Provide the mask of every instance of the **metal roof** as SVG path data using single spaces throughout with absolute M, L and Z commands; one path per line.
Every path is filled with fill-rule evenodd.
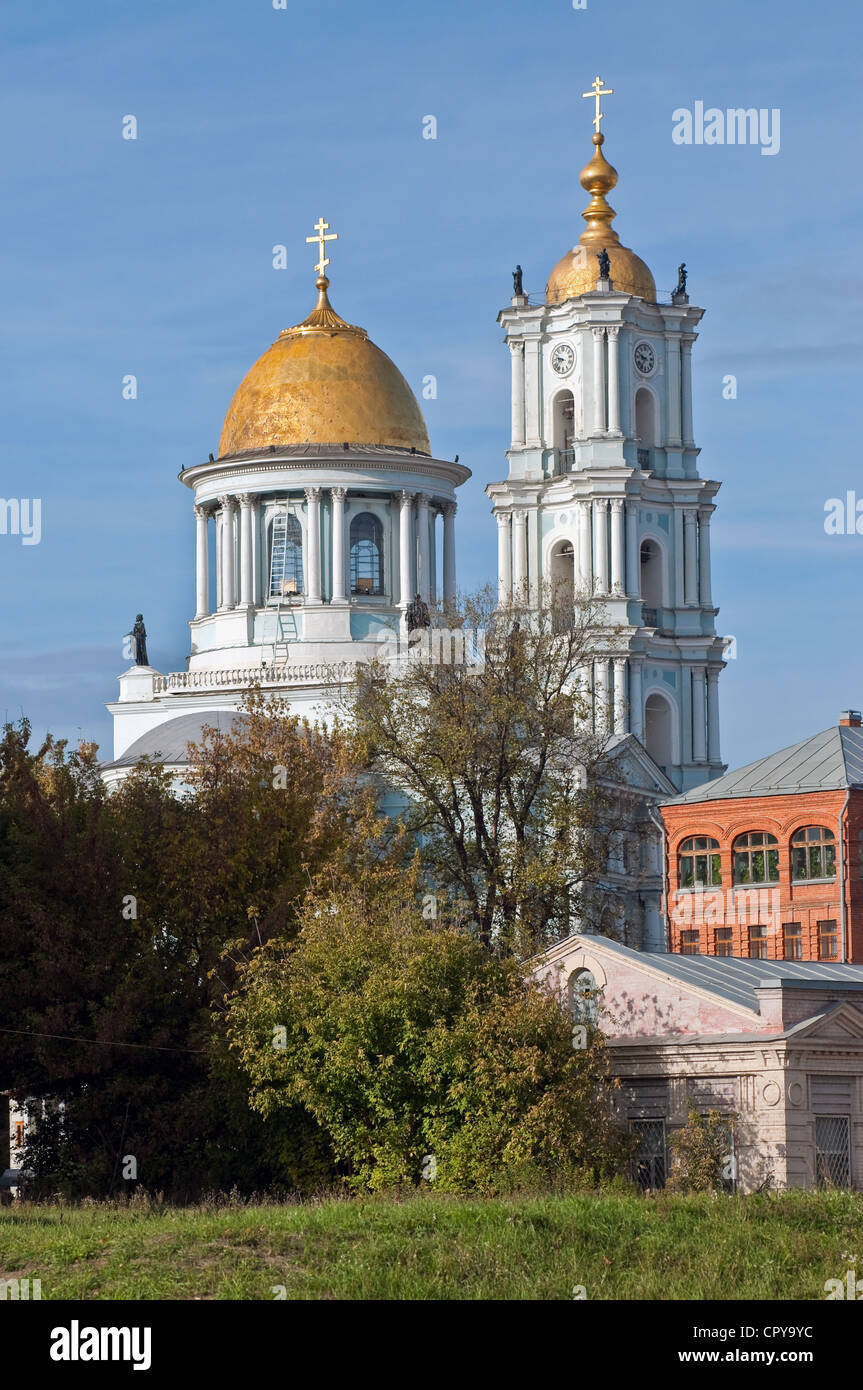
M 843 987 L 854 993 L 863 990 L 863 965 L 818 962 L 761 960 L 743 958 L 636 951 L 606 937 L 585 933 L 579 935 L 586 941 L 594 940 L 604 948 L 637 964 L 659 970 L 682 983 L 696 987 L 757 1013 L 759 1008 L 755 990 L 759 987 Z
M 171 766 L 188 766 L 187 747 L 189 743 L 199 743 L 204 727 L 213 727 L 224 733 L 231 733 L 246 716 L 236 711 L 215 710 L 205 712 L 189 713 L 172 718 L 150 730 L 134 741 L 120 757 L 113 761 L 102 765 L 104 770 L 134 766 L 141 757 L 147 756 Z
M 742 797 L 778 795 L 810 791 L 834 790 L 863 785 L 863 726 L 834 726 L 828 730 L 688 791 L 662 804 L 673 805 Z

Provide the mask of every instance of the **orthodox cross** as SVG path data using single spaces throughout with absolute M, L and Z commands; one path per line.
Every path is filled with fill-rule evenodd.
M 603 89 L 603 79 L 597 75 L 592 85 L 592 90 L 582 94 L 583 98 L 593 98 L 595 101 L 595 114 L 593 122 L 596 132 L 600 132 L 600 123 L 603 117 L 601 110 L 600 100 L 601 96 L 613 94 L 613 89 Z
M 330 263 L 325 254 L 327 241 L 338 239 L 338 234 L 334 233 L 327 234 L 330 225 L 321 216 L 315 226 L 315 235 L 306 237 L 306 243 L 318 242 L 319 248 L 319 261 L 314 267 L 321 277 L 325 274 L 325 268 Z

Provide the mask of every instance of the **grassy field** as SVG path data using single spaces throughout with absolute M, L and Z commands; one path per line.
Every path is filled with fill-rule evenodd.
M 391 1197 L 323 1201 L 309 1204 L 206 1207 L 19 1206 L 0 1209 L 0 1276 L 41 1278 L 43 1299 L 273 1299 L 279 1285 L 288 1299 L 462 1299 L 571 1300 L 575 1286 L 583 1285 L 587 1299 L 824 1299 L 824 1280 L 844 1277 L 849 1255 L 863 1255 L 863 1196 L 855 1193 L 797 1193 L 737 1197 L 644 1197 L 626 1194 L 525 1197 L 473 1201 L 431 1194 L 401 1200 Z

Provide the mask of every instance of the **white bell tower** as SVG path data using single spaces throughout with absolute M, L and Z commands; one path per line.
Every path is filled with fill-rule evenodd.
M 593 157 L 579 176 L 591 196 L 580 241 L 554 268 L 540 304 L 522 293 L 519 275 L 510 306 L 501 312 L 512 369 L 512 432 L 507 480 L 487 486 L 498 526 L 499 595 L 502 603 L 523 592 L 536 604 L 548 582 L 603 598 L 612 635 L 584 676 L 593 694 L 594 719 L 616 734 L 634 733 L 675 786 L 684 791 L 723 773 L 719 741 L 718 678 L 724 663 L 711 587 L 710 521 L 720 483 L 700 477 L 692 423 L 691 352 L 703 310 L 690 304 L 681 267 L 676 292 L 660 303 L 650 269 L 619 240 L 611 224 L 615 214 L 604 197 L 617 183 L 617 173 L 604 158 L 597 78 Z

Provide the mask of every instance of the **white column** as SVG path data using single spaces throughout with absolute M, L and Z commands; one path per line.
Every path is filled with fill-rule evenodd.
M 345 568 L 345 507 L 346 489 L 342 487 L 335 487 L 330 489 L 332 516 L 332 603 L 341 605 L 347 602 L 347 590 Z
M 681 443 L 680 380 L 680 341 L 677 335 L 666 337 L 666 435 L 668 444 L 679 447 Z
M 594 499 L 593 506 L 594 579 L 594 589 L 597 594 L 604 595 L 608 594 L 609 580 L 607 523 L 608 503 L 606 499 Z
M 268 583 L 268 575 L 266 571 L 268 557 L 265 540 L 262 548 L 261 529 L 261 505 L 259 496 L 254 496 L 252 507 L 253 556 L 253 603 L 256 608 L 262 605 L 262 587 Z
M 239 495 L 240 511 L 240 606 L 247 608 L 253 605 L 253 562 L 252 539 L 252 497 L 248 494 Z
M 613 705 L 614 721 L 613 730 L 615 734 L 623 734 L 627 733 L 626 720 L 627 701 L 626 696 L 626 676 L 627 662 L 625 658 L 614 658 L 614 701 Z
M 526 514 L 523 508 L 515 508 L 512 514 L 514 563 L 513 568 L 513 599 L 518 604 L 525 604 L 527 600 L 527 553 Z
M 684 522 L 684 601 L 686 605 L 694 605 L 698 602 L 697 589 L 697 514 L 694 508 L 685 508 L 683 516 Z
M 320 604 L 322 591 L 321 580 L 320 508 L 321 487 L 309 487 L 304 490 L 307 503 L 307 556 L 306 601 L 312 604 Z
M 194 511 L 196 522 L 196 620 L 206 617 L 210 613 L 209 596 L 208 530 L 208 510 L 202 506 L 196 504 Z
M 693 761 L 700 763 L 706 761 L 707 748 L 706 741 L 706 722 L 707 718 L 706 695 L 706 675 L 704 667 L 692 667 L 692 681 Z
M 694 335 L 681 335 L 681 385 L 682 407 L 682 435 L 684 446 L 694 448 L 693 431 L 692 402 L 691 355 L 692 345 L 694 341 Z
M 608 435 L 619 437 L 621 433 L 620 422 L 620 401 L 618 343 L 619 328 L 616 324 L 607 327 L 608 344 Z
M 431 592 L 430 583 L 431 577 L 429 553 L 429 509 L 430 495 L 426 493 L 419 493 L 417 501 L 418 563 L 418 589 L 421 599 L 426 603 L 430 602 Z
M 450 502 L 444 505 L 443 514 L 443 592 L 444 602 L 448 604 L 455 602 L 456 596 L 455 523 L 457 507 L 456 502 Z
M 594 340 L 593 355 L 594 422 L 593 435 L 604 435 L 606 430 L 604 338 L 604 328 L 595 326 L 592 330 Z
M 708 760 L 712 765 L 721 763 L 720 744 L 718 691 L 719 668 L 714 667 L 708 667 L 707 674 L 707 713 L 708 735 Z
M 512 581 L 512 565 L 510 519 L 510 512 L 500 512 L 495 513 L 498 527 L 498 603 L 506 606 L 511 601 Z
M 435 505 L 429 507 L 429 584 L 431 600 L 433 604 L 437 605 L 439 601 L 439 596 L 437 566 L 437 548 L 436 535 L 439 510 Z
M 638 537 L 638 508 L 635 502 L 627 500 L 626 505 L 626 566 L 627 570 L 626 593 L 631 598 L 640 598 L 641 594 L 640 575 L 640 549 Z
M 710 523 L 711 511 L 707 507 L 698 511 L 699 527 L 699 591 L 700 603 L 703 608 L 712 608 L 710 538 Z
M 400 590 L 400 605 L 405 609 L 412 600 L 412 556 L 413 552 L 412 533 L 412 515 L 413 493 L 403 490 L 399 496 L 400 509 L 399 514 Z
M 222 558 L 223 552 L 223 514 L 221 507 L 214 512 L 215 551 L 216 599 L 217 611 L 221 611 L 223 606 L 223 562 Z
M 629 720 L 631 732 L 643 742 L 644 734 L 643 699 L 643 659 L 631 656 L 629 660 L 630 676 Z
M 578 701 L 578 707 L 575 718 L 575 725 L 577 729 L 584 731 L 591 729 L 593 721 L 592 696 L 592 663 L 587 662 L 578 664 L 576 671 L 576 681 Z
M 538 337 L 525 340 L 525 407 L 526 441 L 527 447 L 537 447 L 541 446 L 540 429 L 540 342 Z
M 624 502 L 622 498 L 611 498 L 611 593 L 617 596 L 622 596 L 624 592 L 623 582 L 624 548 L 624 527 L 623 512 Z
M 510 342 L 512 378 L 511 383 L 512 431 L 512 449 L 523 447 L 525 440 L 525 362 L 524 343 L 519 340 Z
M 578 511 L 578 544 L 579 588 L 588 594 L 593 592 L 593 573 L 591 539 L 591 516 L 590 503 L 586 501 L 579 501 L 577 505 Z
M 597 733 L 607 732 L 609 721 L 609 658 L 597 658 L 594 662 L 594 706 L 595 728 Z
M 236 604 L 235 583 L 235 553 L 234 520 L 235 507 L 233 499 L 226 496 L 219 497 L 222 514 L 221 556 L 222 562 L 222 599 L 221 606 L 224 611 L 234 610 Z
M 677 609 L 683 606 L 684 598 L 684 587 L 683 582 L 684 566 L 683 513 L 681 507 L 675 507 L 673 512 L 674 530 L 674 553 L 673 557 L 674 575 L 674 605 Z

